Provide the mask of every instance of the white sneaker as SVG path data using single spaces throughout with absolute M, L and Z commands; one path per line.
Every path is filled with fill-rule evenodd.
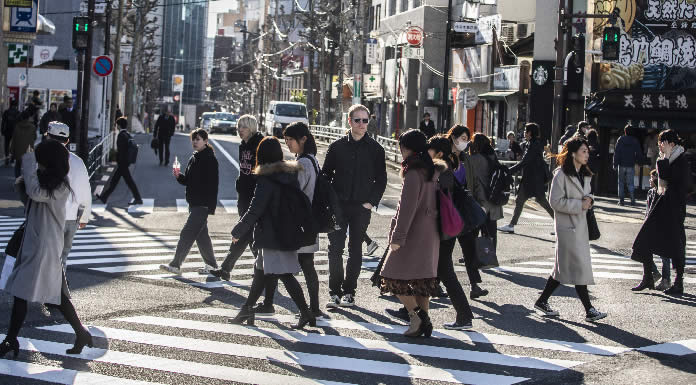
M 379 247 L 379 246 L 376 241 L 372 241 L 367 247 L 366 254 L 364 255 L 373 255 L 373 254 Z
M 202 268 L 201 267 L 198 271 L 198 274 L 203 275 L 209 275 L 212 270 L 216 270 L 216 268 L 207 264 Z
M 327 308 L 336 308 L 340 306 L 341 304 L 341 300 L 339 296 L 337 295 L 331 295 L 330 299 L 326 305 Z
M 161 264 L 159 267 L 160 269 L 171 273 L 177 275 L 181 275 L 181 269 L 167 264 Z
M 350 307 L 354 306 L 355 302 L 354 295 L 350 294 L 345 294 L 341 300 L 340 305 L 342 307 Z
M 498 227 L 498 229 L 499 231 L 507 233 L 514 234 L 514 226 L 509 224 L 504 226 Z

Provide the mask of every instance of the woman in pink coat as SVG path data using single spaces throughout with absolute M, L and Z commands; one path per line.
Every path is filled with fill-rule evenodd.
M 428 314 L 430 297 L 436 295 L 439 290 L 439 282 L 437 278 L 437 272 L 440 238 L 438 228 L 437 189 L 438 172 L 427 151 L 427 141 L 424 134 L 417 130 L 410 130 L 400 135 L 399 144 L 403 159 L 401 175 L 404 181 L 396 214 L 392 220 L 389 238 L 390 249 L 380 273 L 381 279 L 380 290 L 384 293 L 390 292 L 402 302 L 408 311 L 411 325 L 404 335 L 411 337 L 423 335 L 430 337 L 433 327 Z

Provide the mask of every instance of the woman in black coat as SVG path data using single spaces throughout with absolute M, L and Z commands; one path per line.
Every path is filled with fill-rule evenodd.
M 651 270 L 653 254 L 666 258 L 671 258 L 676 270 L 676 277 L 673 285 L 664 292 L 669 295 L 683 295 L 683 279 L 685 263 L 686 238 L 684 224 L 686 212 L 686 197 L 690 176 L 689 164 L 686 158 L 684 149 L 681 145 L 682 140 L 674 130 L 667 130 L 660 133 L 658 140 L 660 155 L 656 165 L 658 176 L 658 195 L 639 232 L 634 242 L 633 247 L 632 259 L 643 263 L 644 272 L 642 282 L 632 290 L 638 292 L 647 288 L 654 289 L 654 283 Z
M 174 168 L 172 172 L 177 181 L 186 187 L 186 197 L 189 207 L 189 216 L 181 232 L 173 261 L 166 265 L 160 265 L 160 269 L 179 275 L 181 274 L 181 267 L 195 240 L 205 263 L 205 267 L 199 270 L 199 274 L 207 274 L 212 270 L 218 268 L 214 253 L 211 239 L 208 232 L 207 221 L 208 215 L 214 215 L 217 203 L 218 186 L 219 182 L 218 163 L 213 149 L 208 142 L 208 133 L 202 129 L 198 129 L 191 132 L 191 141 L 194 152 L 187 165 L 185 173 L 181 173 L 178 168 Z

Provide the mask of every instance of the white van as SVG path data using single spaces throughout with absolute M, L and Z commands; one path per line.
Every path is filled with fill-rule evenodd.
M 297 102 L 279 101 L 270 101 L 267 113 L 265 119 L 265 133 L 268 135 L 273 135 L 280 138 L 285 127 L 290 123 L 300 121 L 309 124 L 306 106 L 305 104 Z

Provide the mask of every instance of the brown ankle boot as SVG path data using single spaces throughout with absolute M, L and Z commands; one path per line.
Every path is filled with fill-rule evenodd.
M 418 313 L 420 310 L 419 306 L 412 311 L 407 314 L 409 314 L 410 324 L 408 329 L 404 333 L 405 336 L 412 337 L 416 337 L 422 333 L 421 327 L 422 321 Z

